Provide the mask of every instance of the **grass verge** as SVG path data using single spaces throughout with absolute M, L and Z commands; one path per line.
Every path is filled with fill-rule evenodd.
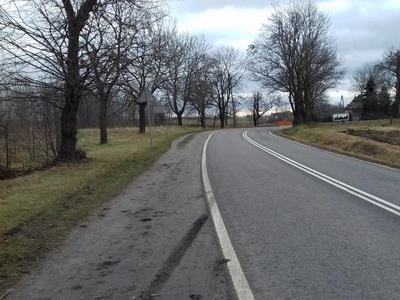
M 281 132 L 282 136 L 323 149 L 358 158 L 372 162 L 381 164 L 397 168 L 400 168 L 400 146 L 379 142 L 363 137 L 355 136 L 348 134 L 348 129 L 359 130 L 388 131 L 398 131 L 400 136 L 400 119 L 395 119 L 391 124 L 389 120 L 368 121 L 341 123 L 326 123 L 303 125 L 286 129 Z
M 78 136 L 78 148 L 84 150 L 90 159 L 82 163 L 70 164 L 62 164 L 43 171 L 38 171 L 26 176 L 0 182 L 0 293 L 13 284 L 25 273 L 29 273 L 34 263 L 39 259 L 43 258 L 45 253 L 54 248 L 68 233 L 75 226 L 81 221 L 92 214 L 105 202 L 115 196 L 137 176 L 149 168 L 163 152 L 169 149 L 172 140 L 182 135 L 202 131 L 194 127 L 173 127 L 169 128 L 157 128 L 153 133 L 153 146 L 150 151 L 149 133 L 139 134 L 136 129 L 126 128 L 109 129 L 109 143 L 105 145 L 98 145 L 99 134 L 97 130 L 80 130 Z

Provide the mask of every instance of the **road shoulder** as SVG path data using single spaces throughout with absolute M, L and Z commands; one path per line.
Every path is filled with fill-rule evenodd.
M 205 203 L 200 177 L 201 149 L 209 133 L 196 134 L 177 139 L 169 151 L 158 160 L 151 170 L 139 177 L 120 195 L 101 208 L 94 216 L 87 220 L 72 232 L 62 245 L 45 260 L 42 266 L 21 280 L 14 288 L 6 299 L 154 299 L 233 299 L 227 280 L 225 266 L 215 239 L 212 226 Z

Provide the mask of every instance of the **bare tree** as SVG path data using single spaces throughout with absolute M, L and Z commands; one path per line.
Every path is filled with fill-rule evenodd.
M 240 87 L 240 83 L 244 75 L 244 66 L 237 50 L 231 47 L 221 47 L 216 50 L 213 56 L 214 64 L 213 71 L 214 99 L 214 104 L 217 108 L 220 121 L 220 127 L 224 129 L 228 111 L 228 106 L 232 99 L 234 92 Z
M 208 49 L 208 44 L 203 37 L 193 36 L 186 33 L 176 33 L 176 34 L 170 38 L 167 49 L 168 55 L 168 62 L 167 66 L 168 70 L 168 75 L 167 80 L 163 86 L 163 90 L 166 99 L 172 111 L 176 114 L 178 121 L 178 125 L 182 125 L 182 116 L 190 100 L 196 85 L 196 75 Z
M 213 63 L 210 56 L 206 55 L 200 65 L 196 73 L 195 81 L 192 90 L 190 97 L 190 106 L 194 108 L 197 113 L 199 117 L 201 126 L 204 128 L 206 127 L 206 112 L 208 108 L 212 105 L 213 101 L 213 94 L 212 71 L 212 67 Z
M 5 178 L 1 178 L 6 176 L 6 174 L 1 174 L 4 173 L 9 172 L 11 167 L 11 148 L 9 124 L 10 122 L 10 112 L 8 109 L 7 111 L 3 110 L 5 111 L 0 111 L 0 141 L 4 142 L 0 145 L 0 151 L 4 152 L 5 154 L 3 158 L 1 154 L 0 156 L 0 179 L 4 179 Z
M 322 96 L 327 89 L 335 87 L 344 74 L 344 70 L 340 69 L 340 62 L 336 53 L 336 49 L 333 45 L 333 39 L 329 34 L 329 20 L 327 16 L 318 10 L 317 6 L 308 0 L 293 0 L 287 4 L 278 5 L 274 7 L 274 12 L 269 19 L 269 23 L 264 25 L 258 39 L 248 48 L 249 68 L 253 79 L 262 83 L 263 87 L 276 91 L 287 93 L 295 120 L 295 124 L 311 122 L 314 111 L 314 104 L 316 99 Z
M 157 6 L 132 10 L 127 2 L 114 3 L 107 6 L 98 8 L 95 12 L 90 25 L 83 36 L 84 43 L 87 53 L 89 68 L 91 69 L 90 76 L 90 89 L 99 101 L 100 144 L 104 144 L 108 142 L 107 128 L 108 108 L 112 93 L 116 91 L 116 86 L 122 76 L 135 59 L 132 49 L 142 47 L 140 36 L 143 36 L 153 26 L 151 25 L 164 15 Z
M 378 65 L 384 70 L 390 74 L 395 80 L 395 85 L 394 83 L 395 91 L 395 99 L 392 111 L 395 117 L 400 117 L 400 48 L 396 48 L 392 47 L 392 48 L 388 49 L 384 55 L 382 63 Z
M 138 32 L 136 38 L 137 46 L 130 49 L 129 56 L 132 60 L 124 75 L 124 89 L 131 99 L 131 105 L 135 108 L 137 104 L 139 107 L 139 132 L 144 133 L 146 124 L 145 109 L 148 103 L 138 103 L 138 99 L 145 87 L 153 94 L 164 85 L 168 78 L 168 57 L 167 46 L 171 37 L 173 37 L 176 30 L 176 24 L 170 22 L 166 19 L 162 18 L 151 27 L 146 30 Z
M 386 89 L 392 85 L 391 78 L 385 74 L 384 70 L 379 63 L 367 63 L 360 68 L 356 70 L 353 76 L 353 82 L 352 86 L 355 91 L 363 95 L 368 82 L 371 81 L 374 83 L 376 90 Z
M 259 92 L 257 92 L 252 94 L 252 118 L 254 127 L 258 127 L 260 118 L 263 116 L 276 105 L 278 104 L 280 100 L 278 96 L 274 95 L 273 95 L 269 97 L 271 98 L 267 99 Z
M 10 2 L 8 11 L 1 7 L 0 14 L 1 40 L 0 44 L 3 50 L 6 51 L 10 60 L 25 67 L 23 76 L 26 81 L 38 82 L 37 74 L 44 73 L 62 79 L 64 83 L 65 101 L 62 111 L 61 120 L 61 132 L 62 138 L 57 157 L 61 160 L 74 159 L 76 151 L 77 113 L 82 95 L 82 88 L 85 77 L 82 73 L 80 50 L 80 37 L 83 30 L 86 25 L 91 13 L 97 4 L 97 0 L 90 0 L 71 2 L 70 0 L 56 1 L 37 0 L 24 2 L 16 1 Z M 30 72 L 35 72 L 35 76 L 30 76 Z
M 128 4 L 125 8 L 130 10 L 145 9 L 148 2 L 152 5 L 158 1 L 144 0 L 129 0 L 114 2 L 101 2 L 97 0 L 47 0 L 19 1 L 13 0 L 8 3 L 6 8 L 0 7 L 0 47 L 7 55 L 2 57 L 10 62 L 9 66 L 18 66 L 18 72 L 14 75 L 15 79 L 21 79 L 26 83 L 42 85 L 40 78 L 43 74 L 57 79 L 63 83 L 60 87 L 64 95 L 64 102 L 61 115 L 61 139 L 58 151 L 58 160 L 65 160 L 75 159 L 76 152 L 77 116 L 79 108 L 86 86 L 88 76 L 92 70 L 87 64 L 90 60 L 83 41 L 83 35 L 90 31 L 91 20 L 96 12 L 104 11 L 106 6 Z M 104 17 L 99 13 L 96 17 Z

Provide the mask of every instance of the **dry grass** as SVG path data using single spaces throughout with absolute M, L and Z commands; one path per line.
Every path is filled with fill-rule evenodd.
M 287 137 L 323 148 L 329 150 L 383 164 L 400 168 L 400 146 L 392 145 L 385 143 L 377 142 L 366 138 L 354 136 L 347 134 L 348 129 L 362 130 L 367 129 L 378 131 L 398 131 L 400 136 L 400 119 L 395 119 L 391 125 L 390 120 L 369 121 L 341 123 L 326 123 L 306 125 L 296 127 L 284 130 L 282 134 Z
M 174 127 L 170 128 L 157 128 L 153 137 L 153 146 L 150 150 L 149 134 L 138 134 L 137 129 L 125 128 L 118 128 L 109 130 L 110 140 L 108 145 L 98 145 L 98 130 L 83 130 L 79 132 L 78 147 L 86 152 L 90 159 L 85 162 L 74 164 L 62 164 L 43 171 L 37 171 L 27 176 L 5 181 L 0 181 L 0 290 L 6 288 L 30 269 L 33 263 L 51 249 L 78 223 L 91 214 L 105 202 L 117 194 L 138 175 L 150 167 L 157 158 L 169 148 L 171 141 L 177 137 L 188 133 L 201 131 L 193 127 Z

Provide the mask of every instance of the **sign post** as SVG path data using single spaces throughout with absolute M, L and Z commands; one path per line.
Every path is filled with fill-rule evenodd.
M 139 105 L 139 108 L 144 110 L 147 104 L 149 106 L 147 107 L 148 113 L 149 130 L 150 136 L 150 146 L 152 149 L 153 145 L 152 128 L 150 113 L 150 109 L 152 108 L 152 102 L 156 100 L 154 96 L 152 94 L 147 88 L 148 87 L 144 87 L 143 91 L 139 97 L 138 101 Z M 143 125 L 145 126 L 145 119 Z

